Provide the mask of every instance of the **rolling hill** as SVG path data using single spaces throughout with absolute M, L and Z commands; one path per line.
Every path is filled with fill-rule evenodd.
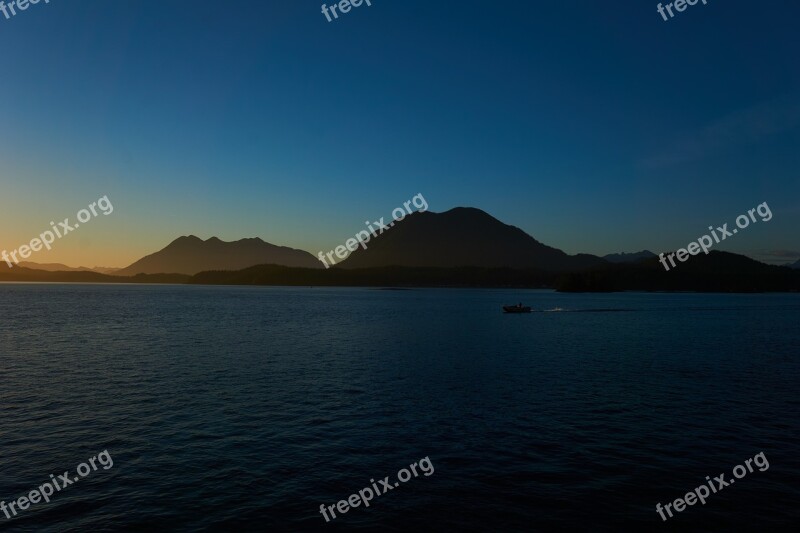
M 301 250 L 273 245 L 258 238 L 244 239 L 232 242 L 226 242 L 214 237 L 204 241 L 195 236 L 185 236 L 177 239 L 161 250 L 145 257 L 127 267 L 112 273 L 119 276 L 129 276 L 138 274 L 175 273 L 192 275 L 202 271 L 217 270 L 238 270 L 261 264 L 273 264 L 291 267 L 322 268 L 322 263 L 309 253 Z

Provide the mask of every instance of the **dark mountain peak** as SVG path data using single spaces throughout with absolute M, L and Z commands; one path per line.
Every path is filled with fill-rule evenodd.
M 516 232 L 520 235 L 537 243 L 539 242 L 519 228 L 515 226 L 505 223 L 483 210 L 471 207 L 457 207 L 439 214 L 429 213 L 443 220 L 454 222 L 462 225 L 467 228 L 477 228 L 486 229 L 493 228 L 499 231 L 511 231 Z
M 542 244 L 519 228 L 504 223 L 483 210 L 470 207 L 457 207 L 442 213 L 424 212 L 410 215 L 370 241 L 366 250 L 358 248 L 340 265 L 345 268 L 362 268 L 392 266 L 423 267 L 464 267 L 468 266 L 496 268 L 539 268 L 545 270 L 560 271 L 586 268 L 607 264 L 593 255 L 570 256 L 562 251 Z
M 190 235 L 186 236 L 182 236 L 176 239 L 170 243 L 170 246 L 175 245 L 191 245 L 204 242 L 200 238 L 194 235 Z
M 467 219 L 479 221 L 489 222 L 489 221 L 505 225 L 505 224 L 485 211 L 478 208 L 468 207 L 456 207 L 441 213 L 436 213 L 426 212 L 432 215 L 440 217 L 444 219 L 448 218 L 455 219 Z
M 439 214 L 444 215 L 450 214 L 463 215 L 471 215 L 475 216 L 488 217 L 494 219 L 490 214 L 485 211 L 474 207 L 458 206 Z
M 218 238 L 219 237 L 213 236 L 212 237 L 206 240 L 205 242 L 208 243 L 222 243 L 223 241 Z

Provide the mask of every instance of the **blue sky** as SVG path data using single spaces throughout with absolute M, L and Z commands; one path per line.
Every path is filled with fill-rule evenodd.
M 785 1 L 756 2 L 708 0 L 663 22 L 654 2 L 450 2 L 374 0 L 329 23 L 321 12 L 321 2 L 308 0 L 208 1 L 53 0 L 35 5 L 0 24 L 0 248 L 13 249 L 105 194 L 113 201 L 114 213 L 80 229 L 30 260 L 121 267 L 185 234 L 226 239 L 254 237 L 315 252 L 332 248 L 420 192 L 437 213 L 458 206 L 475 206 L 568 253 L 677 249 L 766 200 L 775 217 L 753 226 L 717 247 L 779 262 L 800 256 L 796 227 L 800 227 L 800 74 L 796 28 L 800 3 Z

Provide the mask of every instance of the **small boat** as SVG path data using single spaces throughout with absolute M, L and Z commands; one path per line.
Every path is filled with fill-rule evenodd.
M 513 306 L 503 306 L 504 313 L 531 313 L 532 308 L 528 306 L 523 306 L 520 302 L 520 304 Z

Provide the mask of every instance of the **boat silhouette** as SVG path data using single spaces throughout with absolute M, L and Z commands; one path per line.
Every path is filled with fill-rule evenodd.
M 528 306 L 524 306 L 520 303 L 514 306 L 503 306 L 504 313 L 530 313 L 532 310 L 532 308 Z

